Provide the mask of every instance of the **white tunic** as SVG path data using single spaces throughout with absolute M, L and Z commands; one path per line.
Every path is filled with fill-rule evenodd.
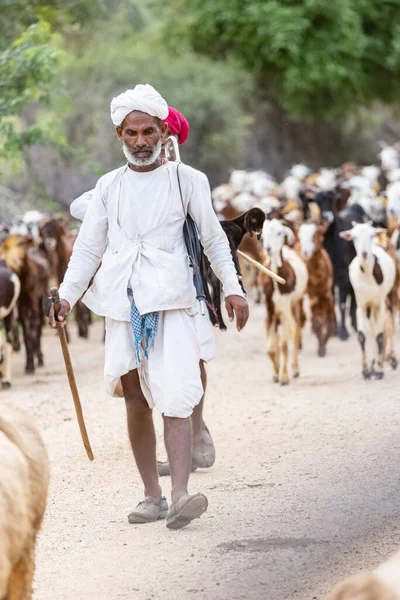
M 190 212 L 199 228 L 202 243 L 214 269 L 223 281 L 225 294 L 242 295 L 226 237 L 212 209 L 208 182 L 204 175 L 184 165 L 179 166 L 184 205 L 180 197 L 175 163 L 168 163 L 154 171 L 141 174 L 125 167 L 107 175 L 99 181 L 92 199 L 89 192 L 78 199 L 79 216 L 86 214 L 60 294 L 73 305 L 82 293 L 102 257 L 102 266 L 84 300 L 93 311 L 106 316 L 105 386 L 108 393 L 114 396 L 123 396 L 120 378 L 130 370 L 138 368 L 143 391 L 150 406 L 156 406 L 165 416 L 188 417 L 203 395 L 199 367 L 199 359 L 210 360 L 216 349 L 208 316 L 199 315 L 192 278 L 182 233 L 186 212 Z M 160 312 L 160 322 L 154 350 L 150 352 L 149 358 L 138 365 L 134 349 L 133 334 L 129 317 L 130 308 L 126 290 L 129 284 L 133 290 L 136 304 L 142 314 L 156 310 Z
M 225 295 L 243 295 L 232 259 L 227 238 L 212 208 L 209 184 L 205 175 L 185 165 L 180 165 L 179 169 L 183 198 L 183 206 L 179 192 L 176 163 L 167 163 L 154 171 L 146 173 L 134 173 L 127 166 L 107 174 L 99 180 L 78 236 L 64 281 L 60 288 L 60 296 L 68 301 L 72 307 L 86 290 L 90 280 L 101 262 L 101 266 L 83 300 L 90 309 L 97 314 L 119 320 L 130 321 L 130 304 L 126 294 L 126 288 L 131 285 L 139 312 L 144 315 L 149 312 L 193 307 L 195 303 L 195 291 L 183 236 L 183 225 L 188 211 L 196 222 L 204 249 L 214 271 L 222 282 Z M 136 192 L 136 184 L 142 192 Z

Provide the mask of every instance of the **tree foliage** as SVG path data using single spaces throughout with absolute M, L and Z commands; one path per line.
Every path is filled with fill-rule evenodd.
M 337 118 L 348 114 L 363 106 L 370 106 L 376 99 L 388 103 L 395 102 L 400 91 L 400 0 L 239 0 L 172 0 L 167 9 L 168 25 L 166 29 L 166 40 L 173 40 L 174 48 L 182 48 L 185 42 L 195 51 L 217 59 L 233 56 L 250 72 L 255 74 L 260 91 L 272 95 L 294 117 L 301 119 Z M 176 12 L 184 16 L 177 22 Z
M 191 125 L 191 134 L 182 151 L 182 160 L 206 171 L 215 179 L 221 170 L 226 170 L 243 151 L 249 120 L 240 102 L 251 86 L 251 78 L 243 75 L 233 64 L 215 63 L 206 57 L 199 57 L 190 50 L 179 56 L 170 56 L 160 36 L 160 23 L 151 11 L 135 8 L 134 3 L 130 2 L 121 7 L 108 20 L 98 24 L 95 30 L 87 31 L 86 45 L 70 55 L 63 71 L 68 100 L 64 95 L 59 105 L 54 104 L 54 112 L 65 121 L 67 142 L 74 147 L 86 148 L 89 154 L 105 168 L 113 168 L 121 164 L 122 156 L 109 115 L 109 107 L 112 97 L 139 83 L 150 83 L 165 97 L 168 103 L 184 113 Z M 104 44 L 105 37 L 113 43 Z
M 21 123 L 16 120 L 30 103 L 41 103 L 48 102 L 52 82 L 58 71 L 59 53 L 52 45 L 52 34 L 49 24 L 43 21 L 28 27 L 7 49 L 0 53 L 0 154 L 7 155 L 15 155 L 24 147 L 36 142 L 41 136 L 41 129 L 35 125 L 21 127 Z
M 0 19 L 0 49 L 4 49 L 16 39 L 30 26 L 42 21 L 44 21 L 51 25 L 53 30 L 61 30 L 67 26 L 74 25 L 81 27 L 84 23 L 105 15 L 105 0 L 2 0 L 1 4 Z

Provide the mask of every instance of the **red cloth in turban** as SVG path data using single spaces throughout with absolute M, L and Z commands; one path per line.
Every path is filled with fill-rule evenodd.
M 162 121 L 168 124 L 169 131 L 173 134 L 178 136 L 178 142 L 181 146 L 187 139 L 189 135 L 190 127 L 188 122 L 184 116 L 176 109 L 172 107 L 168 107 L 169 109 L 169 113 L 167 118 Z

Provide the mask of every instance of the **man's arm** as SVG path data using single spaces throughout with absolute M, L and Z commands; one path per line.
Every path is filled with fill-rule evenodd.
M 198 228 L 203 247 L 213 270 L 222 283 L 226 301 L 226 306 L 230 320 L 233 320 L 233 311 L 237 317 L 237 326 L 239 330 L 243 328 L 248 318 L 248 306 L 238 279 L 227 237 L 220 224 L 212 206 L 210 188 L 207 177 L 199 172 L 190 191 L 190 197 L 188 209 Z
M 92 198 L 89 204 L 87 212 L 76 241 L 74 245 L 73 252 L 69 264 L 59 291 L 61 299 L 67 301 L 70 310 L 86 290 L 101 261 L 104 251 L 107 239 L 108 227 L 108 221 L 105 201 L 102 190 L 102 180 L 100 179 L 96 187 Z

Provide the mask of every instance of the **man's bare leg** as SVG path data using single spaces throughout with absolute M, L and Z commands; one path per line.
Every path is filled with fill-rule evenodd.
M 176 418 L 163 416 L 164 422 L 164 439 L 170 467 L 172 488 L 171 495 L 173 502 L 183 495 L 188 493 L 188 482 L 191 469 L 192 453 L 191 427 L 190 418 Z
M 144 493 L 146 498 L 150 498 L 156 500 L 160 500 L 161 496 L 161 490 L 158 480 L 156 453 L 156 439 L 152 414 L 152 410 L 149 407 L 140 387 L 139 376 L 137 370 L 133 370 L 121 378 L 126 405 L 128 430 L 130 441 L 137 466 L 144 485 Z
M 212 466 L 215 461 L 215 451 L 212 439 L 203 419 L 203 412 L 205 395 L 207 384 L 207 377 L 204 360 L 200 360 L 200 366 L 201 378 L 204 392 L 200 402 L 194 409 L 191 418 L 193 451 L 191 471 L 195 471 L 197 467 L 207 468 Z M 158 467 L 160 476 L 171 475 L 169 460 L 165 462 L 158 462 Z
M 167 528 L 172 529 L 179 529 L 186 526 L 192 521 L 200 517 L 207 509 L 208 501 L 204 494 L 199 493 L 192 495 L 188 495 L 188 482 L 191 468 L 192 456 L 192 441 L 191 437 L 192 429 L 190 417 L 186 418 L 178 418 L 163 416 L 164 420 L 164 440 L 167 451 L 171 474 L 172 489 L 171 493 L 172 503 L 169 508 L 167 516 Z
M 204 392 L 200 402 L 194 409 L 191 417 L 192 425 L 193 445 L 199 444 L 203 442 L 203 437 L 205 429 L 205 424 L 203 418 L 204 400 L 206 391 L 207 383 L 207 376 L 204 361 L 200 359 L 200 365 L 201 379 L 203 387 Z

